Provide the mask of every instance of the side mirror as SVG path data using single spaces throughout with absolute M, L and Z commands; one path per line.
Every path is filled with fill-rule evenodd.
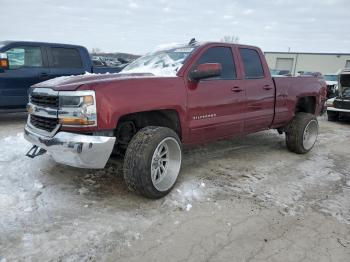
M 5 53 L 0 53 L 0 69 L 5 70 L 9 69 L 9 60 L 8 62 L 7 54 Z
M 204 63 L 206 64 L 201 64 L 199 65 L 193 70 L 189 73 L 189 76 L 190 80 L 195 81 L 199 81 L 199 80 L 213 77 L 217 77 L 221 75 L 222 69 L 222 68 L 221 64 L 217 63 Z
M 130 63 L 125 59 L 120 57 L 116 59 L 121 63 L 124 64 Z

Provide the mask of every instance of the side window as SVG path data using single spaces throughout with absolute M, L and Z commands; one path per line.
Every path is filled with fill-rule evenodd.
M 231 48 L 227 47 L 212 47 L 205 51 L 195 64 L 196 67 L 200 64 L 209 63 L 217 63 L 221 64 L 222 68 L 222 73 L 220 77 L 216 77 L 213 79 L 224 79 L 228 80 L 231 79 L 236 79 L 236 72 L 232 53 Z M 214 78 L 209 78 L 212 79 Z
M 23 67 L 42 67 L 43 65 L 43 60 L 42 56 L 41 49 L 40 47 L 24 46 L 22 47 L 16 47 L 12 48 L 7 51 L 6 52 L 9 62 L 9 69 L 17 69 Z
M 253 79 L 262 78 L 264 77 L 264 73 L 263 68 L 260 57 L 257 51 L 253 49 L 244 48 L 240 48 L 239 51 L 243 62 L 245 73 L 245 78 L 248 79 Z
M 82 62 L 79 51 L 77 49 L 71 48 L 51 48 L 52 60 L 52 65 L 50 66 L 57 68 L 81 68 L 82 66 Z

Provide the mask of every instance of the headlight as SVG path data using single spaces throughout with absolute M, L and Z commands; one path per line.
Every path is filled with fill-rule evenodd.
M 326 106 L 329 107 L 333 107 L 334 103 L 334 99 L 330 99 L 326 101 Z
M 60 96 L 59 100 L 60 106 L 61 107 L 78 107 L 80 106 L 83 99 L 83 97 L 79 96 Z
M 97 124 L 96 106 L 95 91 L 79 91 L 73 92 L 67 91 L 63 91 L 59 93 L 59 103 L 60 107 L 58 113 L 59 122 L 64 126 L 76 127 L 87 126 L 96 126 Z

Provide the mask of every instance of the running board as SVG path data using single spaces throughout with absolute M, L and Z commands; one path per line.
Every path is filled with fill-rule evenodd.
M 26 154 L 27 157 L 34 158 L 41 155 L 45 154 L 47 152 L 46 150 L 39 147 L 35 145 L 32 146 L 32 147 Z

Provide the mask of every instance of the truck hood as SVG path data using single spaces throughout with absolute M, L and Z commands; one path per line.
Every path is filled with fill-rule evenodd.
M 119 80 L 138 79 L 143 78 L 154 78 L 155 76 L 150 73 L 135 73 L 125 74 L 121 73 L 109 74 L 94 74 L 86 73 L 88 74 L 80 75 L 64 76 L 45 81 L 32 86 L 34 88 L 50 88 L 56 91 L 74 91 L 78 89 L 81 85 L 97 83 L 114 81 Z

